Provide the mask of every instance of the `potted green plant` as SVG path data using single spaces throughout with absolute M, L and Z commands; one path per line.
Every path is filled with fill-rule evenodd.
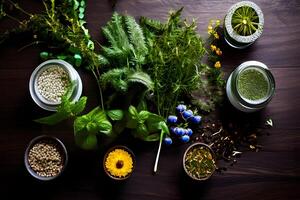
M 235 48 L 242 49 L 247 47 L 255 42 L 261 35 L 263 31 L 264 19 L 263 13 L 258 5 L 250 1 L 243 1 L 233 5 L 228 11 L 227 15 L 225 16 L 224 25 L 224 32 L 225 40 L 230 46 Z

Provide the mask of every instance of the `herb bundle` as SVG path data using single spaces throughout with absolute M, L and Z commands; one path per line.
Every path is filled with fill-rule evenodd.
M 190 24 L 180 18 L 182 9 L 170 14 L 169 20 L 165 23 L 142 17 L 139 25 L 132 16 L 124 16 L 114 13 L 111 19 L 101 30 L 108 42 L 109 46 L 101 46 L 100 52 L 96 52 L 93 42 L 87 30 L 84 26 L 85 0 L 75 0 L 61 1 L 49 0 L 44 2 L 45 10 L 42 14 L 31 14 L 25 11 L 17 4 L 9 0 L 3 7 L 12 6 L 29 17 L 20 22 L 20 27 L 12 32 L 8 31 L 1 35 L 1 39 L 7 39 L 10 35 L 20 31 L 31 31 L 35 39 L 34 44 L 39 44 L 43 42 L 49 44 L 40 55 L 44 59 L 54 58 L 63 59 L 78 67 L 84 67 L 92 73 L 98 84 L 101 104 L 86 114 L 81 115 L 85 108 L 87 97 L 83 97 L 77 102 L 70 102 L 67 94 L 62 97 L 62 102 L 55 114 L 35 121 L 46 124 L 54 124 L 68 118 L 74 118 L 74 133 L 76 143 L 84 149 L 96 148 L 98 141 L 98 136 L 102 134 L 113 137 L 121 133 L 125 128 L 130 129 L 133 136 L 146 141 L 161 141 L 164 135 L 170 134 L 164 119 L 180 101 L 187 99 L 199 106 L 200 109 L 207 111 L 212 110 L 220 94 L 214 91 L 222 91 L 221 74 L 219 69 L 202 64 L 202 59 L 208 52 L 201 37 L 197 34 L 195 22 Z M 190 94 L 197 90 L 203 98 L 196 99 Z M 1 16 L 13 18 L 1 8 Z M 123 105 L 116 103 L 120 97 L 125 99 Z

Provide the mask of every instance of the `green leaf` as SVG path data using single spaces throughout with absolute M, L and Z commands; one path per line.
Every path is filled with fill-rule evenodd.
M 132 118 L 133 117 L 128 117 L 128 119 L 126 123 L 126 127 L 132 129 L 136 129 L 137 127 L 137 120 Z
M 112 124 L 108 121 L 104 111 L 103 111 L 98 107 L 95 108 L 87 114 L 76 118 L 76 120 L 74 122 L 74 129 L 75 133 L 81 132 L 85 132 L 89 134 L 93 133 L 94 134 L 101 132 L 107 135 L 110 135 L 112 132 Z
M 128 35 L 130 42 L 132 45 L 132 47 L 133 53 L 135 57 L 135 61 L 140 64 L 144 63 L 145 57 L 146 53 L 147 55 L 148 50 L 146 46 L 145 40 L 143 32 L 141 28 L 137 23 L 133 17 L 129 16 L 125 16 L 125 21 L 128 33 Z
M 134 73 L 129 75 L 128 78 L 128 82 L 135 83 L 140 83 L 142 84 L 150 90 L 153 90 L 154 86 L 154 84 L 150 77 L 147 73 L 139 71 L 138 72 L 134 72 Z
M 147 110 L 147 105 L 145 101 L 143 100 L 141 100 L 137 107 L 137 111 L 139 111 L 139 112 L 143 110 Z
M 77 117 L 74 122 L 74 130 L 75 134 L 85 129 L 87 124 L 92 120 L 88 117 L 89 116 L 84 115 L 83 116 Z
M 55 113 L 49 116 L 40 118 L 35 120 L 34 121 L 38 123 L 50 125 L 54 125 L 70 117 L 71 116 L 67 113 L 61 112 L 57 112 L 59 113 Z
M 112 124 L 107 120 L 103 120 L 105 121 L 101 121 L 98 126 L 99 130 L 99 132 L 103 133 L 107 135 L 110 135 L 112 132 Z
M 86 105 L 87 99 L 88 98 L 84 96 L 82 97 L 78 100 L 78 101 L 73 104 L 71 104 L 71 108 L 73 115 L 77 116 L 78 115 L 84 110 Z
M 76 102 L 71 102 L 69 99 L 71 96 L 73 92 L 76 85 L 72 82 L 71 84 L 67 90 L 67 91 L 62 97 L 61 103 L 57 108 L 57 112 L 49 116 L 34 120 L 34 121 L 42 124 L 53 125 L 58 123 L 71 117 L 74 117 L 80 114 L 84 109 L 86 105 L 87 97 L 82 97 Z
M 141 124 L 143 122 L 149 117 L 150 113 L 147 111 L 142 111 L 138 114 L 138 118 Z
M 83 149 L 87 150 L 91 150 L 97 148 L 97 139 L 96 135 L 91 134 L 81 135 L 77 134 L 79 135 L 75 135 L 75 141 L 77 145 Z
M 124 112 L 122 110 L 118 109 L 114 110 L 107 111 L 107 114 L 110 118 L 111 119 L 115 121 L 117 121 L 123 119 L 124 115 Z
M 139 114 L 134 106 L 131 105 L 129 108 L 129 110 L 128 110 L 130 114 L 132 119 L 137 119 Z
M 163 134 L 165 134 L 170 135 L 168 126 L 166 124 L 164 121 L 161 121 L 159 124 Z
M 159 133 L 155 133 L 150 135 L 149 135 L 143 139 L 145 140 L 143 141 L 153 142 L 154 141 L 158 141 L 160 138 L 160 134 Z
M 86 128 L 87 132 L 92 133 L 97 133 L 98 129 L 97 123 L 93 122 L 88 122 L 86 126 Z
M 142 138 L 140 139 L 144 140 L 144 138 L 148 136 L 148 130 L 145 124 L 138 124 L 137 128 L 136 129 L 137 137 Z

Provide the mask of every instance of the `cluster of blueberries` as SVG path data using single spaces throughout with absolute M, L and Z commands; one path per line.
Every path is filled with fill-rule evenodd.
M 187 106 L 181 104 L 176 107 L 176 115 L 177 116 L 173 115 L 168 116 L 167 121 L 168 124 L 170 128 L 171 135 L 175 136 L 177 138 L 181 141 L 185 143 L 189 142 L 190 141 L 190 137 L 193 133 L 193 129 L 189 128 L 200 123 L 201 121 L 201 116 L 197 115 L 194 115 L 193 111 L 191 110 L 187 110 Z M 171 145 L 173 142 L 172 138 L 168 136 L 164 138 L 164 143 L 167 145 Z

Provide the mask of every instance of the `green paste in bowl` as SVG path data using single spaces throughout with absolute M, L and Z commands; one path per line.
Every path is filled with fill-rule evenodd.
M 253 101 L 255 101 L 263 99 L 267 96 L 268 96 L 269 88 L 269 81 L 267 77 L 264 72 L 260 69 L 254 68 L 255 67 L 250 67 L 241 72 L 237 80 L 237 88 L 240 95 L 244 98 Z

